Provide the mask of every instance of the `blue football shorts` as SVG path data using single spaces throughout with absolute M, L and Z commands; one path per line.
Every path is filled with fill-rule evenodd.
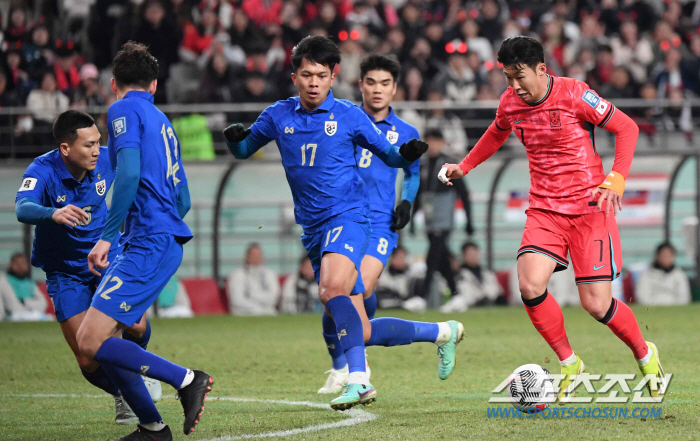
M 124 246 L 124 250 L 109 267 L 92 300 L 92 306 L 126 326 L 132 326 L 140 321 L 147 309 L 153 304 L 164 287 L 180 266 L 183 255 L 183 248 L 177 237 L 166 233 L 134 238 Z
M 372 232 L 365 255 L 371 256 L 381 261 L 383 266 L 385 266 L 390 256 L 397 245 L 399 236 L 398 233 L 390 229 L 391 224 L 381 225 L 372 222 Z
M 312 234 L 302 234 L 301 241 L 307 252 L 315 273 L 316 281 L 320 282 L 320 274 L 321 260 L 324 254 L 329 252 L 341 254 L 349 258 L 355 266 L 358 272 L 357 280 L 351 294 L 362 294 L 365 290 L 360 272 L 361 262 L 368 246 L 371 233 L 370 221 L 365 217 L 356 215 L 348 216 L 339 215 L 329 221 L 319 231 Z

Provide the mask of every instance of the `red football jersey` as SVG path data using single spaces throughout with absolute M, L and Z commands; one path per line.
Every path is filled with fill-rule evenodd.
M 590 89 L 586 83 L 577 79 L 549 76 L 547 93 L 538 102 L 529 104 L 521 100 L 510 87 L 501 95 L 494 126 L 501 131 L 513 131 L 525 147 L 528 156 L 531 182 L 529 204 L 531 208 L 545 209 L 564 214 L 583 214 L 597 211 L 596 206 L 589 206 L 592 190 L 605 181 L 606 175 L 595 144 L 594 131 L 595 126 L 604 128 L 616 111 L 615 107 Z

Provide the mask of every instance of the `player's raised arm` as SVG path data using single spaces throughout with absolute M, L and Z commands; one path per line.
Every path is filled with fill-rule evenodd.
M 409 166 L 423 155 L 428 149 L 428 144 L 417 139 L 412 139 L 398 147 L 390 143 L 385 136 L 369 119 L 359 108 L 352 108 L 351 111 L 355 113 L 351 118 L 358 123 L 354 127 L 353 139 L 354 143 L 370 151 L 382 160 L 387 165 L 394 168 L 404 168 Z
M 462 178 L 470 171 L 493 155 L 503 144 L 511 133 L 511 129 L 510 124 L 503 114 L 499 106 L 495 120 L 488 128 L 474 147 L 459 164 L 445 164 L 440 171 L 438 178 L 449 187 L 453 184 L 449 180 Z
M 639 129 L 635 122 L 624 113 L 606 100 L 600 97 L 583 82 L 576 82 L 576 87 L 573 106 L 578 117 L 608 131 L 616 134 L 615 149 L 615 157 L 611 172 L 606 177 L 604 181 L 592 193 L 591 198 L 598 201 L 598 209 L 602 210 L 603 201 L 607 201 L 606 209 L 607 216 L 611 205 L 615 214 L 622 209 L 621 200 L 625 187 L 625 181 L 629 173 L 639 133 Z
M 253 125 L 246 130 L 242 124 L 238 123 L 228 126 L 223 132 L 227 142 L 227 146 L 230 152 L 238 159 L 247 159 L 260 149 L 276 138 L 276 128 L 268 107 L 257 119 Z

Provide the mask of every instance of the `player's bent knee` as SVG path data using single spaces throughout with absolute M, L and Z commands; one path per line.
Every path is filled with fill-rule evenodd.
M 598 320 L 602 319 L 606 314 L 610 306 L 610 301 L 605 299 L 606 300 L 596 299 L 591 299 L 587 301 L 582 301 L 582 305 L 585 310 L 594 318 Z
M 82 370 L 86 372 L 91 373 L 95 372 L 99 366 L 99 363 L 92 359 L 84 355 L 80 354 L 76 356 L 76 360 L 79 366 Z
M 331 280 L 322 280 L 319 287 L 319 298 L 323 304 L 335 297 L 343 295 L 348 295 L 349 293 L 345 292 L 344 283 L 343 281 L 330 279 Z
M 545 292 L 546 288 L 546 283 L 537 283 L 532 281 L 528 279 L 519 279 L 519 290 L 522 295 L 525 299 L 530 299 L 535 298 L 541 295 Z

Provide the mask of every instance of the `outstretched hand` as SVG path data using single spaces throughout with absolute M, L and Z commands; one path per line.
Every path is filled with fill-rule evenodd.
M 463 177 L 464 173 L 458 164 L 451 164 L 445 163 L 441 169 L 438 175 L 438 179 L 443 183 L 449 186 L 453 185 L 450 181 L 454 179 L 459 179 Z

